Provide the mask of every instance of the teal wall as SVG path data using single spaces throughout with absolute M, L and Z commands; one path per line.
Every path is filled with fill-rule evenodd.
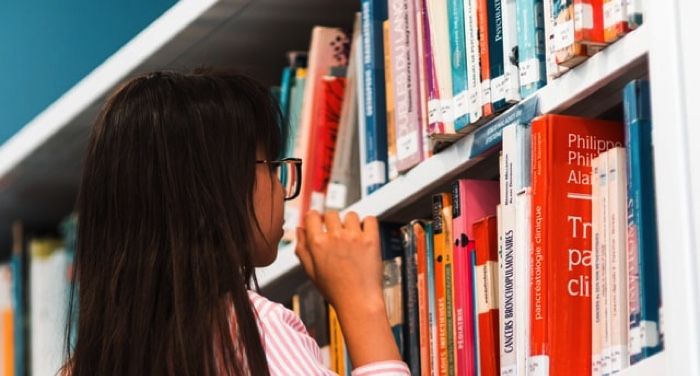
M 4 142 L 53 102 L 174 4 L 176 0 L 0 0 L 0 145 Z

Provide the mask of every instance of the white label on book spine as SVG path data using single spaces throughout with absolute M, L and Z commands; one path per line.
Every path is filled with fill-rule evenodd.
M 326 207 L 339 210 L 344 209 L 347 205 L 347 187 L 343 184 L 330 182 L 328 186 L 327 192 L 326 203 Z
M 587 29 L 593 29 L 594 25 L 593 18 L 593 8 L 591 4 L 579 3 L 574 4 L 574 12 L 575 26 L 576 30 Z
M 546 355 L 539 355 L 535 356 L 529 356 L 528 373 L 529 376 L 549 376 L 549 357 Z
M 457 119 L 469 114 L 469 107 L 468 94 L 466 90 L 454 96 L 453 101 L 453 108 L 454 118 Z
M 573 45 L 575 41 L 574 24 L 572 20 L 560 23 L 555 26 L 554 41 L 554 46 L 556 51 L 564 50 L 568 48 Z
M 655 347 L 659 345 L 658 326 L 656 322 L 650 321 L 641 321 L 640 325 L 641 335 L 641 347 Z
M 395 154 L 392 154 L 388 155 L 388 180 L 390 181 L 396 178 L 399 174 L 397 167 L 397 162 L 398 156 Z
M 319 213 L 323 213 L 324 211 L 325 199 L 325 194 L 320 192 L 313 192 L 311 193 L 310 202 L 310 209 L 318 211 Z
M 441 109 L 440 100 L 434 99 L 433 99 L 428 102 L 428 118 L 429 124 L 433 124 L 441 121 Z
M 622 0 L 614 0 L 610 1 L 606 1 L 604 4 L 604 27 L 606 28 L 613 27 L 619 23 L 623 22 L 624 18 L 623 6 L 622 5 Z
M 625 362 L 628 358 L 627 352 L 627 348 L 624 346 L 612 346 L 610 350 L 610 366 L 613 373 L 621 371 L 625 366 Z
M 532 84 L 540 80 L 540 59 L 535 58 L 520 62 L 520 85 L 524 86 Z
M 506 93 L 506 81 L 504 75 L 492 79 L 491 85 L 492 87 L 491 96 L 492 94 L 492 102 L 497 102 L 501 100 L 505 99 Z
M 517 376 L 517 369 L 515 365 L 502 365 L 500 375 L 503 376 Z
M 600 376 L 602 375 L 601 368 L 601 358 L 599 353 L 595 353 L 593 354 L 592 355 L 592 361 L 591 365 L 592 369 L 592 376 Z
M 641 329 L 638 325 L 634 327 L 630 328 L 629 337 L 629 344 L 628 346 L 630 355 L 640 354 L 642 350 L 642 342 Z
M 454 121 L 453 107 L 453 103 L 452 98 L 448 99 L 441 100 L 440 104 L 441 108 L 441 115 L 442 121 L 449 123 Z
M 479 95 L 478 91 L 474 88 L 468 90 L 468 97 L 470 112 L 472 117 L 478 117 L 481 111 L 481 104 L 479 100 Z M 473 118 L 469 121 L 473 122 L 478 119 Z
M 486 313 L 491 310 L 498 309 L 498 295 L 494 288 L 496 284 L 498 276 L 498 263 L 493 261 L 488 261 L 483 265 L 476 266 L 476 277 L 477 285 L 479 289 L 477 295 L 477 305 L 479 314 Z
M 385 162 L 381 161 L 374 161 L 366 164 L 365 167 L 368 185 L 370 186 L 380 184 L 386 184 L 386 167 Z
M 483 80 L 481 86 L 482 84 L 482 106 L 484 105 L 491 104 L 492 101 L 491 96 L 491 84 L 490 80 Z
M 408 159 L 419 153 L 419 131 L 413 131 L 405 135 L 398 137 L 397 142 L 397 154 L 398 160 L 403 160 Z

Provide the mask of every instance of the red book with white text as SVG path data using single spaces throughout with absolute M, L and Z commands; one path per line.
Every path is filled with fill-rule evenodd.
M 591 160 L 606 150 L 623 144 L 624 137 L 622 123 L 555 115 L 545 115 L 532 121 L 532 223 L 531 284 L 531 334 L 529 367 L 531 376 L 556 375 L 589 376 L 591 372 L 591 251 L 592 245 Z

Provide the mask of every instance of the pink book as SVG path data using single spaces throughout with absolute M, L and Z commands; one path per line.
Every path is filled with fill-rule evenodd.
M 456 341 L 455 346 L 456 374 L 469 376 L 477 374 L 477 321 L 475 303 L 474 277 L 472 264 L 475 257 L 473 223 L 484 217 L 495 215 L 500 198 L 498 181 L 473 180 L 461 179 L 452 184 L 453 212 L 453 231 L 454 295 L 455 325 L 454 329 Z
M 427 0 L 419 0 L 421 8 L 421 18 L 423 52 L 422 56 L 423 60 L 424 75 L 427 95 L 427 103 L 424 104 L 428 107 L 426 112 L 428 117 L 427 121 L 429 134 L 438 133 L 444 133 L 444 124 L 441 119 L 441 111 L 439 91 L 435 66 L 431 36 L 431 27 L 427 7 Z

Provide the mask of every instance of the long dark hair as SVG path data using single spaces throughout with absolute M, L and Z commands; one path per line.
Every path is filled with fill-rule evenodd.
M 235 73 L 198 70 L 190 74 L 159 72 L 140 76 L 121 86 L 107 101 L 97 119 L 89 140 L 77 206 L 79 219 L 76 267 L 79 301 L 78 337 L 64 371 L 72 376 L 93 375 L 214 375 L 269 374 L 254 312 L 246 294 L 254 277 L 252 232 L 257 228 L 253 207 L 257 148 L 262 148 L 270 159 L 279 156 L 286 132 L 280 125 L 279 108 L 267 89 L 251 79 Z

